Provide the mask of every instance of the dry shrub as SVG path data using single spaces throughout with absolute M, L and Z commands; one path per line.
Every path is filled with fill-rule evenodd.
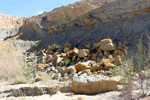
M 6 79 L 14 77 L 18 75 L 23 75 L 23 70 L 22 70 L 25 64 L 24 58 L 21 50 L 18 50 L 14 48 L 12 43 L 4 42 L 5 41 L 0 41 L 0 79 L 6 78 Z

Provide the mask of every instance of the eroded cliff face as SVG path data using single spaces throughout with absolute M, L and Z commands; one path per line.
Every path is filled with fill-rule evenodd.
M 20 17 L 15 17 L 7 15 L 1 14 L 0 15 L 0 39 L 2 39 L 8 36 L 11 36 L 17 33 L 19 28 L 22 24 L 22 18 Z
M 66 6 L 60 7 L 55 9 L 50 12 L 46 12 L 38 16 L 33 16 L 32 18 L 36 20 L 38 23 L 42 25 L 45 30 L 53 32 L 54 31 L 58 29 L 51 29 L 51 27 L 54 27 L 56 25 L 62 24 L 70 21 L 77 18 L 78 17 L 91 11 L 107 3 L 113 2 L 115 0 L 83 0 L 72 4 L 70 4 Z
M 26 18 L 28 19 L 24 19 L 23 22 L 23 23 L 19 29 L 18 33 L 15 35 L 13 36 L 16 37 L 19 39 L 28 40 L 38 40 L 44 37 L 45 34 L 46 36 L 46 31 L 43 29 L 41 25 L 37 23 L 34 19 L 32 19 Z
M 33 19 L 22 17 L 17 17 L 1 14 L 0 15 L 0 38 L 1 40 L 9 38 L 14 37 L 18 39 L 29 40 L 38 40 L 42 38 L 46 33 L 42 27 Z
M 66 42 L 72 43 L 74 46 L 78 46 L 80 47 L 84 46 L 88 44 L 93 44 L 97 41 L 103 38 L 111 38 L 111 39 L 123 42 L 127 42 L 128 44 L 126 45 L 130 45 L 135 44 L 135 43 L 141 36 L 142 34 L 144 43 L 145 45 L 147 40 L 148 41 L 147 35 L 146 34 L 150 35 L 149 32 L 150 32 L 149 28 L 150 24 L 150 18 L 148 17 L 150 14 L 150 9 L 149 4 L 150 6 L 150 0 L 115 0 L 115 1 L 105 4 L 98 8 L 93 10 L 90 12 L 80 16 L 66 23 L 49 27 L 48 33 L 50 33 L 41 41 L 43 41 L 42 45 L 57 43 L 58 44 L 62 44 Z

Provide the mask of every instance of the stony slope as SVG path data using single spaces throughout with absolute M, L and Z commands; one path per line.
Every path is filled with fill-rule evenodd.
M 2 39 L 6 37 L 7 36 L 14 35 L 18 30 L 22 23 L 22 18 L 18 17 L 8 16 L 9 15 L 0 14 L 0 39 Z
M 149 23 L 150 18 L 148 16 L 150 15 L 150 11 L 149 7 L 150 3 L 150 0 L 145 1 L 143 0 L 116 0 L 116 1 L 106 4 L 98 8 L 75 19 L 69 22 L 59 25 L 51 27 L 48 32 L 51 35 L 47 35 L 42 41 L 42 47 L 43 45 L 48 46 L 46 45 L 56 43 L 58 44 L 62 44 L 66 42 L 72 43 L 75 46 L 81 47 L 87 44 L 92 44 L 99 40 L 103 38 L 110 38 L 115 40 L 119 40 L 123 42 L 128 42 L 128 44 L 126 45 L 135 44 L 142 34 L 144 36 L 143 39 L 146 43 L 148 38 L 146 38 L 146 32 L 149 36 L 149 31 L 150 21 Z
M 3 26 L 1 29 L 1 36 L 4 38 L 8 37 L 6 36 L 11 36 L 16 37 L 16 36 L 21 39 L 26 40 L 38 40 L 42 38 L 46 33 L 46 31 L 51 31 L 49 32 L 58 31 L 54 26 L 60 24 L 65 23 L 72 20 L 73 19 L 77 18 L 77 17 L 82 15 L 93 10 L 94 9 L 101 6 L 102 5 L 107 2 L 111 2 L 112 0 L 111 1 L 97 0 L 82 0 L 82 1 L 67 5 L 68 6 L 65 6 L 57 8 L 52 11 L 44 13 L 40 15 L 27 18 L 22 18 L 9 16 L 9 19 L 6 14 L 5 16 L 1 14 L 1 18 L 0 21 L 2 22 L 0 26 L 0 28 L 2 24 Z M 5 28 L 2 28 L 6 26 L 8 27 L 6 28 L 10 28 L 9 30 Z M 18 23 L 17 25 L 17 20 L 19 20 Z M 54 30 L 51 28 L 52 26 L 54 29 Z M 2 32 L 3 34 L 4 36 L 2 36 Z M 6 24 L 6 25 L 4 24 L 5 22 Z M 8 35 L 4 35 L 6 34 L 8 34 Z M 7 17 L 5 17 L 6 15 Z
M 108 0 L 110 1 L 106 0 L 108 1 L 104 0 L 82 0 L 82 1 L 67 5 L 67 6 L 60 7 L 55 9 L 50 12 L 46 12 L 38 16 L 33 16 L 32 18 L 34 19 L 44 27 L 44 29 L 48 30 L 50 26 L 52 26 L 64 23 L 73 20 L 71 19 L 75 19 L 75 18 L 91 11 L 94 9 L 95 9 L 101 6 L 106 3 L 113 1 L 115 0 Z

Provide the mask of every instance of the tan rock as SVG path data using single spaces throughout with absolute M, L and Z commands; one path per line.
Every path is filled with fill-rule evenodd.
M 69 56 L 72 57 L 77 56 L 79 51 L 79 49 L 75 48 L 69 52 Z
M 67 52 L 71 50 L 70 48 L 66 47 L 65 47 L 63 51 L 66 53 Z
M 66 57 L 67 54 L 65 53 L 61 53 L 61 57 Z
M 92 55 L 91 59 L 94 60 L 98 59 L 97 58 L 97 55 L 96 54 L 92 54 Z
M 108 57 L 109 59 L 113 59 L 113 55 L 112 57 L 111 53 Z
M 93 75 L 89 76 L 80 76 L 77 78 L 76 78 L 72 81 L 72 85 L 71 89 L 73 93 L 80 94 L 91 94 L 89 95 L 93 94 L 96 94 L 101 92 L 112 91 L 117 90 L 117 82 L 111 79 L 110 77 L 101 75 Z
M 83 60 L 84 62 L 88 61 L 88 58 L 86 57 L 85 56 Z
M 42 80 L 41 76 L 37 76 L 39 75 L 36 76 L 34 81 L 37 82 Z
M 68 74 L 72 73 L 76 73 L 77 72 L 75 67 L 73 66 L 69 66 L 69 67 L 65 69 L 65 73 L 70 73 Z
M 91 68 L 89 69 L 92 71 L 96 71 L 102 69 L 102 67 L 101 66 L 97 64 L 93 64 Z
M 80 51 L 79 49 L 78 56 L 78 57 L 83 58 L 87 56 L 88 56 L 89 52 L 89 50 L 87 49 L 81 49 Z
M 107 56 L 111 53 L 108 51 L 104 51 L 104 55 Z
M 118 50 L 116 50 L 115 49 L 114 54 L 119 55 L 123 54 L 122 53 L 122 51 Z
M 90 75 L 91 74 L 91 70 L 90 69 L 86 69 L 82 72 L 84 72 Z
M 89 69 L 91 67 L 91 63 L 90 62 L 92 61 L 86 61 L 88 62 L 84 62 L 80 63 L 80 62 L 75 65 L 75 67 L 77 71 L 77 72 L 82 71 L 86 69 Z
M 123 77 L 121 76 L 115 76 L 111 77 L 111 79 L 116 81 L 118 84 L 121 83 L 122 79 L 123 81 Z
M 52 55 L 48 55 L 45 60 L 45 63 L 49 63 L 53 61 L 53 56 Z
M 97 59 L 97 62 L 101 62 L 101 58 L 99 56 Z
M 93 45 L 93 49 L 98 48 L 96 47 L 100 47 L 101 50 L 106 51 L 112 51 L 117 49 L 115 48 L 117 48 L 115 43 L 113 43 L 111 39 L 103 39 L 97 42 L 97 43 Z
M 50 67 L 46 64 L 38 64 L 37 67 L 37 69 L 41 70 L 45 70 L 43 69 Z
M 61 78 L 61 74 L 59 73 L 55 73 L 55 75 L 51 78 L 54 79 L 60 79 Z
M 118 55 L 114 57 L 114 59 L 115 63 L 120 65 L 121 63 L 121 57 Z
M 111 59 L 102 59 L 102 62 L 105 67 L 105 69 L 107 69 L 115 67 L 115 65 L 110 62 L 114 61 Z

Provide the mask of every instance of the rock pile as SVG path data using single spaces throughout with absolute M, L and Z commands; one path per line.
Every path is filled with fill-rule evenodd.
M 118 48 L 118 46 L 110 39 L 102 39 L 95 44 L 91 46 L 89 47 L 91 48 L 80 49 L 76 48 L 72 48 L 70 44 L 68 43 L 63 47 L 60 46 L 55 44 L 47 47 L 47 48 L 40 51 L 36 53 L 37 57 L 36 64 L 37 62 L 36 69 L 37 70 L 44 71 L 48 73 L 52 78 L 52 79 L 56 79 L 62 81 L 70 80 L 74 80 L 72 84 L 72 88 L 73 92 L 77 93 L 94 94 L 98 92 L 102 92 L 110 90 L 114 90 L 118 88 L 116 88 L 117 81 L 112 80 L 108 77 L 112 76 L 110 71 L 108 70 L 118 65 L 121 65 L 121 60 L 120 55 L 125 53 L 123 51 L 123 46 Z M 86 89 L 82 91 L 78 92 L 78 89 L 74 88 L 79 86 L 77 85 L 84 85 L 84 87 L 91 87 L 87 86 L 93 84 L 97 86 L 103 87 L 103 89 L 99 89 L 97 90 L 93 89 L 86 92 L 83 92 L 87 90 Z M 83 81 L 87 81 L 82 84 L 78 83 L 78 79 L 79 78 Z M 33 63 L 32 59 L 30 58 L 31 59 L 28 58 L 27 60 L 29 64 Z M 109 89 L 107 85 L 111 84 L 115 84 L 110 88 Z M 96 88 L 96 87 L 92 85 L 92 88 Z M 94 81 L 88 81 L 90 80 L 88 79 L 92 80 Z M 102 85 L 105 84 L 105 86 Z
M 88 75 L 95 75 L 100 74 L 105 70 L 107 70 L 121 64 L 121 60 L 120 55 L 123 54 L 123 47 L 120 47 L 118 50 L 118 46 L 110 39 L 102 39 L 95 44 L 91 46 L 91 48 L 80 49 L 74 48 L 72 49 L 71 45 L 69 43 L 65 45 L 65 47 L 64 48 L 58 45 L 52 45 L 47 47 L 47 49 L 44 49 L 39 52 L 37 52 L 37 65 L 36 69 L 39 70 L 50 72 L 53 72 L 53 75 L 58 77 L 59 75 L 59 78 L 64 77 L 68 75 L 72 76 L 71 79 L 73 79 L 75 75 L 77 77 L 84 73 L 85 73 Z M 27 59 L 28 62 L 32 62 L 32 58 L 31 57 Z M 55 72 L 58 75 L 54 75 Z M 34 59 L 35 61 L 35 58 Z

